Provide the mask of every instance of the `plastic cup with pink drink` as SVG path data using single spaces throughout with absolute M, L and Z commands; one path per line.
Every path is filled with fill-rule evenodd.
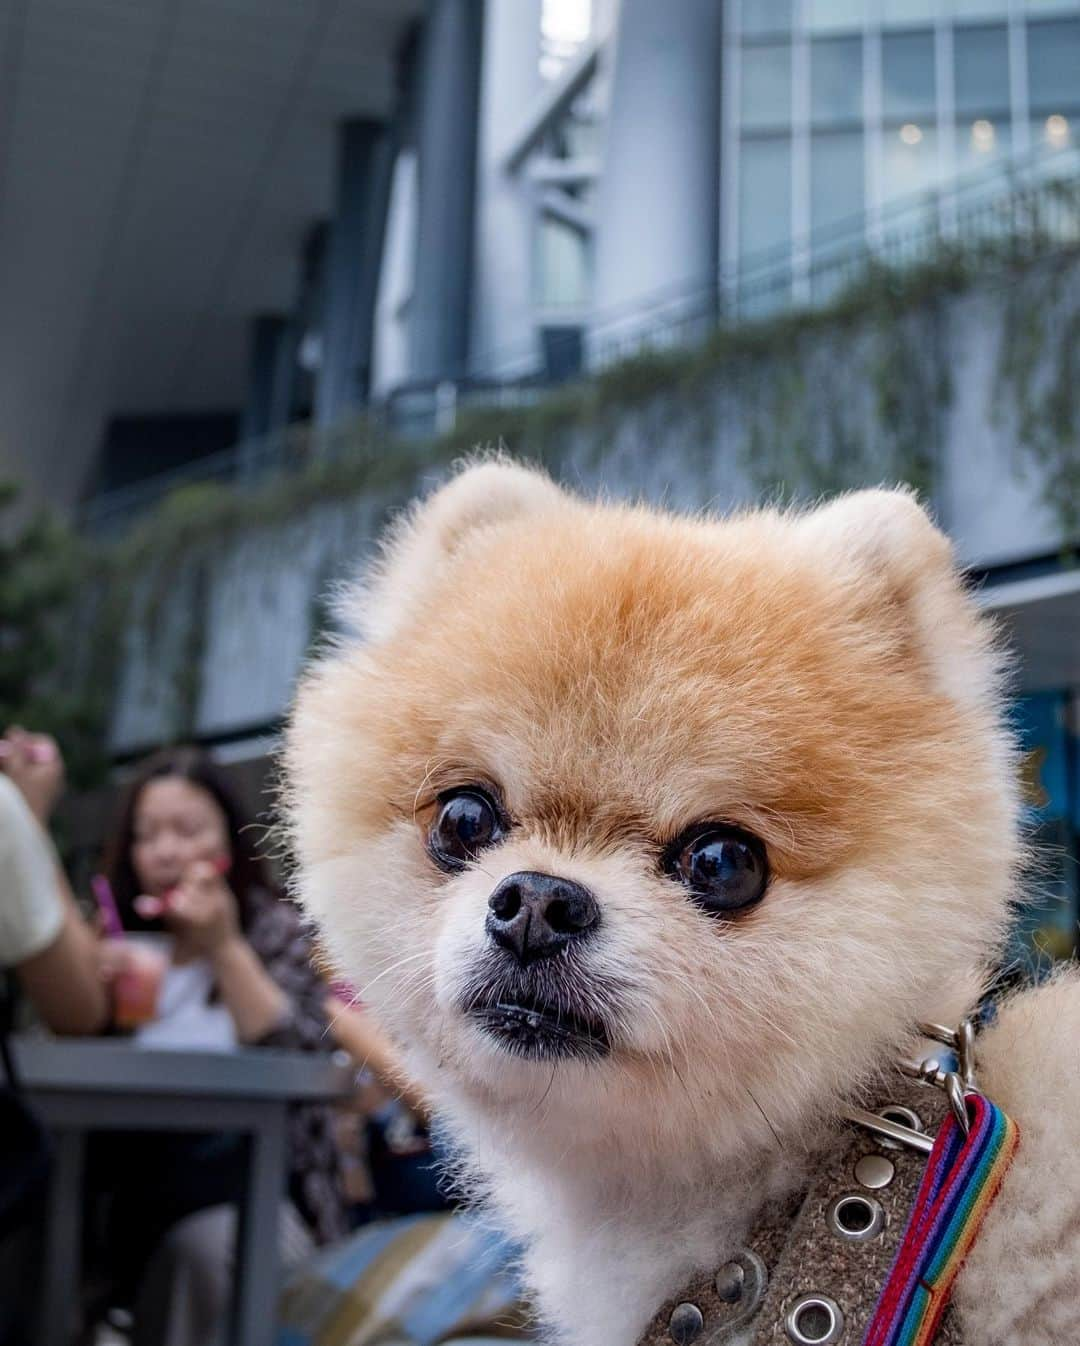
M 115 1027 L 128 1032 L 153 1021 L 158 1017 L 160 995 L 166 972 L 170 965 L 173 941 L 171 936 L 155 933 L 128 932 L 119 944 L 119 956 L 112 983 Z
M 105 934 L 113 948 L 113 973 L 112 984 L 114 1025 L 121 1030 L 130 1031 L 158 1018 L 160 994 L 166 971 L 171 962 L 173 938 L 167 934 L 146 932 L 125 932 L 110 884 L 104 875 L 95 875 L 90 883 L 97 902 Z

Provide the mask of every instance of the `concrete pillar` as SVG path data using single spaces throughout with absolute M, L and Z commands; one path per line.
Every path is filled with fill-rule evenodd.
M 278 339 L 274 356 L 274 367 L 272 393 L 268 415 L 268 433 L 276 433 L 284 429 L 291 423 L 296 384 L 299 332 L 295 316 L 285 320 Z
M 411 308 L 411 376 L 419 381 L 463 376 L 468 364 L 471 301 L 478 98 L 484 0 L 432 0 L 422 39 L 416 112 L 416 139 L 419 158 L 419 183 L 414 284 Z
M 531 372 L 539 362 L 533 307 L 533 257 L 534 239 L 532 190 L 524 173 L 508 174 L 504 163 L 511 141 L 543 91 L 539 65 L 541 0 L 487 0 L 484 18 L 483 63 L 480 88 L 474 326 L 471 355 L 472 372 L 481 375 Z
M 714 286 L 718 272 L 720 115 L 722 0 L 680 0 L 673 4 L 651 0 L 622 0 L 614 42 L 614 60 L 603 172 L 599 186 L 595 245 L 594 322 L 590 331 L 591 357 L 603 359 L 604 334 L 633 332 L 634 318 L 609 319 L 612 310 L 625 314 L 665 292 L 673 296 Z
M 315 422 L 322 427 L 330 425 L 366 400 L 370 377 L 375 296 L 382 253 L 392 160 L 389 132 L 381 120 L 362 118 L 347 121 L 340 126 L 336 204 L 329 240 L 322 326 L 322 357 L 315 390 Z

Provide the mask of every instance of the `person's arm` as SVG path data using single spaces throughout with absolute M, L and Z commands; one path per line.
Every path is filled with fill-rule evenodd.
M 218 991 L 233 1020 L 239 1040 L 246 1044 L 261 1042 L 291 1016 L 289 998 L 273 978 L 240 927 L 236 898 L 213 863 L 201 862 L 192 866 L 178 887 L 166 899 L 143 896 L 136 900 L 137 909 L 145 916 L 162 916 L 183 947 L 210 960 Z
M 57 870 L 57 883 L 64 909 L 59 934 L 45 949 L 18 964 L 14 971 L 21 987 L 46 1025 L 55 1033 L 77 1035 L 95 1034 L 103 1031 L 108 1021 L 109 1008 L 106 987 L 100 974 L 98 955 L 98 938 L 79 912 L 63 874 Z
M 107 992 L 102 981 L 97 937 L 80 914 L 45 828 L 63 784 L 63 761 L 53 740 L 12 727 L 0 739 L 0 964 L 12 967 L 25 994 L 46 1025 L 57 1033 L 86 1034 L 102 1031 L 108 1018 Z
M 286 995 L 270 976 L 252 947 L 242 935 L 238 934 L 218 946 L 211 958 L 220 994 L 234 1021 L 238 1038 L 245 1044 L 259 1043 L 275 1031 L 289 1016 L 289 1003 Z
M 0 769 L 16 785 L 28 807 L 43 829 L 47 830 L 51 816 L 64 787 L 64 763 L 56 741 L 48 735 L 28 732 L 19 726 L 9 726 L 0 739 Z
M 359 1067 L 370 1069 L 384 1085 L 401 1098 L 409 1109 L 422 1120 L 426 1120 L 429 1110 L 425 1097 L 404 1072 L 396 1049 L 369 1012 L 349 1006 L 331 992 L 324 1001 L 324 1011 L 328 1020 L 330 1033 L 336 1044 L 348 1052 Z

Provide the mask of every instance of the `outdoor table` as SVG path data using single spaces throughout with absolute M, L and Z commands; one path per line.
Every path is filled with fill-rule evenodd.
M 245 1133 L 250 1139 L 244 1201 L 240 1213 L 230 1346 L 269 1346 L 276 1334 L 279 1211 L 285 1191 L 287 1107 L 292 1102 L 329 1100 L 349 1092 L 354 1072 L 338 1057 L 289 1051 L 249 1049 L 221 1053 L 141 1048 L 125 1040 L 52 1040 L 24 1036 L 13 1039 L 17 1068 L 35 1111 L 53 1135 L 55 1144 L 47 1210 L 39 1346 L 69 1346 L 80 1275 L 82 1179 L 86 1133 L 93 1130 L 124 1129 Z

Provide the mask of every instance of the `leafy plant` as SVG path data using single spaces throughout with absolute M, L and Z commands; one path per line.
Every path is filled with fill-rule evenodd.
M 85 575 L 85 550 L 66 527 L 42 514 L 21 525 L 11 524 L 0 536 L 0 727 L 16 723 L 55 735 L 64 753 L 70 779 L 83 784 L 99 775 L 103 759 L 103 730 L 105 697 L 91 687 L 77 685 L 64 675 L 78 638 L 71 619 L 80 580 Z M 4 485 L 0 487 L 0 520 L 14 508 L 18 488 Z

